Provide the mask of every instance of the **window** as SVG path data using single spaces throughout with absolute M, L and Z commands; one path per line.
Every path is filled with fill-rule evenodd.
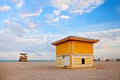
M 82 59 L 82 64 L 85 64 L 85 59 Z

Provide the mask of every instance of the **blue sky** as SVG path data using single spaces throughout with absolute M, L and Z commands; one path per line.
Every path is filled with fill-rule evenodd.
M 0 0 L 0 52 L 0 59 L 18 59 L 19 53 L 22 52 L 27 52 L 29 56 L 29 59 L 55 59 L 55 47 L 52 46 L 51 43 L 52 42 L 67 36 L 73 35 L 75 36 L 79 36 L 91 38 L 100 39 L 100 43 L 95 44 L 94 50 L 95 48 L 95 58 L 103 57 L 110 58 L 120 58 L 120 51 L 119 53 L 120 45 L 120 0 Z

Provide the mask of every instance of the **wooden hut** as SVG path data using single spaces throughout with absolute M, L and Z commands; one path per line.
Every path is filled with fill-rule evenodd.
M 57 67 L 66 68 L 73 68 L 88 67 L 92 67 L 93 65 L 93 61 L 94 57 L 93 52 L 93 43 L 95 43 L 99 41 L 98 39 L 92 39 L 80 37 L 73 36 L 69 36 L 65 38 L 52 43 L 52 44 L 56 46 L 56 63 Z
M 20 53 L 20 57 L 19 61 L 22 62 L 27 62 L 27 54 L 25 53 Z

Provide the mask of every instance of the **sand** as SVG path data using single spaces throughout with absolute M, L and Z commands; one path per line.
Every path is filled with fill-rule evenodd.
M 0 62 L 0 80 L 120 80 L 120 62 L 95 62 L 95 66 L 94 68 L 90 68 L 74 69 L 60 69 L 55 67 L 55 62 Z

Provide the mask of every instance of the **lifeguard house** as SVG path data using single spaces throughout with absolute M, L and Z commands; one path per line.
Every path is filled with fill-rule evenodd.
M 98 39 L 92 39 L 80 37 L 73 36 L 69 36 L 65 38 L 52 43 L 52 44 L 56 46 L 56 63 L 57 67 L 66 68 L 75 68 L 88 67 L 92 67 L 93 65 L 94 56 L 93 51 L 93 43 L 95 43 L 99 41 Z
M 22 62 L 27 62 L 27 54 L 25 53 L 20 53 L 20 57 L 19 61 Z

